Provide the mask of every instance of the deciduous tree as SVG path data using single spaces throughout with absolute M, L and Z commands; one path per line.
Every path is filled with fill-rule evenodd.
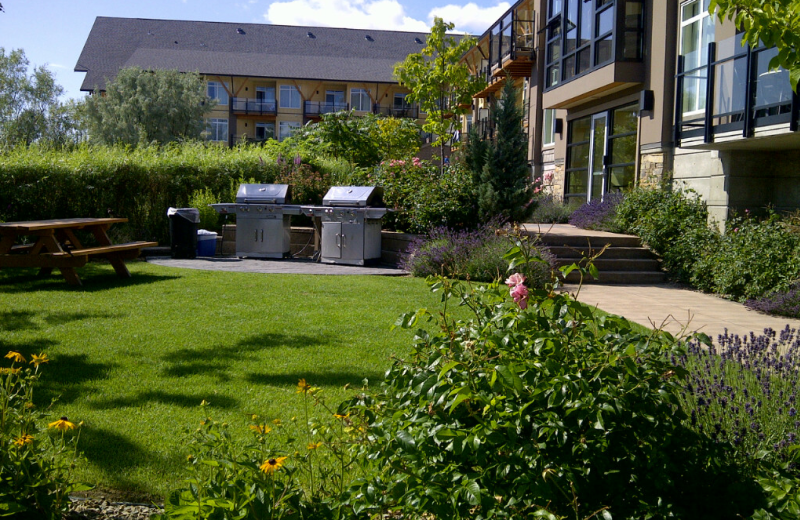
M 439 145 L 443 157 L 445 141 L 458 126 L 460 117 L 471 110 L 472 96 L 485 87 L 485 81 L 480 77 L 471 75 L 466 65 L 460 61 L 462 57 L 472 46 L 475 41 L 470 37 L 457 38 L 446 33 L 454 28 L 454 24 L 445 22 L 440 18 L 436 17 L 425 47 L 418 53 L 411 54 L 402 62 L 395 65 L 394 72 L 400 83 L 411 90 L 406 98 L 419 104 L 421 111 L 427 113 L 423 129 L 435 135 L 434 145 Z
M 44 66 L 36 67 L 29 76 L 29 62 L 22 49 L 16 49 L 7 54 L 4 49 L 0 47 L 0 147 L 8 147 L 20 144 L 27 145 L 37 141 L 54 139 L 60 141 L 65 139 L 73 126 L 71 121 L 65 120 L 66 108 L 59 102 L 59 97 L 63 92 L 63 88 L 56 83 L 53 74 Z
M 174 141 L 199 139 L 205 128 L 204 118 L 213 108 L 206 94 L 203 81 L 198 73 L 182 73 L 175 70 L 145 71 L 139 68 L 121 69 L 115 80 L 107 83 L 105 93 L 97 91 L 87 99 L 85 112 L 90 140 L 107 144 L 121 143 L 133 145 L 155 143 L 163 144 Z
M 720 20 L 732 20 L 738 28 L 743 29 L 746 42 L 753 48 L 761 42 L 768 47 L 776 46 L 778 53 L 770 62 L 770 68 L 782 67 L 789 71 L 792 88 L 796 90 L 800 74 L 800 0 L 710 0 L 709 13 L 716 12 Z

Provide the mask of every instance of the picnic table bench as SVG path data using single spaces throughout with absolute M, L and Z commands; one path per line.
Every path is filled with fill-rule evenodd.
M 146 247 L 157 246 L 156 242 L 139 241 L 120 244 L 113 244 L 108 236 L 107 231 L 113 224 L 127 222 L 127 218 L 70 218 L 48 220 L 0 223 L 0 268 L 40 268 L 39 275 L 49 275 L 53 269 L 58 269 L 70 285 L 81 285 L 80 279 L 75 271 L 76 267 L 83 267 L 91 257 L 104 257 L 110 262 L 118 276 L 128 279 L 131 275 L 124 262 L 139 256 L 142 248 Z M 85 230 L 92 234 L 99 245 L 85 248 L 75 234 L 76 230 Z M 29 237 L 33 239 L 32 243 L 17 244 L 22 237 Z

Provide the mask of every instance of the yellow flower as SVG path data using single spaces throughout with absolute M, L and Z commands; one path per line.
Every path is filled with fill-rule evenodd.
M 210 403 L 204 399 L 203 399 L 200 404 L 201 407 L 209 406 Z
M 258 415 L 254 414 L 252 416 L 251 414 L 251 419 L 254 421 L 258 419 Z
M 347 415 L 335 414 L 334 413 L 334 417 L 338 419 L 344 420 L 349 418 L 350 414 L 350 413 L 345 414 Z
M 311 388 L 311 386 L 307 383 L 305 379 L 304 378 L 299 380 L 297 387 L 297 393 L 307 393 Z
M 281 420 L 276 418 L 271 422 L 277 426 L 281 425 Z
M 69 429 L 75 429 L 75 424 L 71 422 L 65 417 L 61 417 L 60 419 L 49 424 L 48 427 L 57 429 L 63 432 Z
M 254 431 L 255 431 L 260 434 L 266 434 L 271 432 L 272 430 L 269 426 L 265 425 L 250 425 L 249 428 Z
M 26 362 L 26 359 L 19 353 L 14 351 L 10 351 L 5 355 L 5 359 L 6 358 L 12 359 L 14 362 L 18 362 L 22 363 Z
M 32 355 L 32 359 L 30 363 L 37 367 L 41 364 L 43 363 L 47 363 L 49 362 L 49 358 L 48 358 L 46 353 L 42 353 L 38 355 L 34 354 Z
M 318 448 L 324 444 L 321 442 L 314 443 L 312 442 L 310 443 L 308 443 L 307 448 L 309 450 L 314 450 Z
M 261 471 L 269 475 L 281 468 L 283 464 L 287 457 L 279 457 L 277 458 L 272 458 L 265 461 L 260 467 Z
M 16 446 L 21 447 L 27 444 L 32 444 L 34 439 L 32 435 L 26 434 L 25 434 L 15 440 L 14 443 Z
M 20 373 L 21 369 L 19 368 L 0 368 L 0 375 L 6 375 L 10 374 L 17 375 Z

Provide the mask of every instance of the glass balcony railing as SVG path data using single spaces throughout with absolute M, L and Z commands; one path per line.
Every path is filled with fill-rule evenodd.
M 373 113 L 394 117 L 415 119 L 419 119 L 419 108 L 416 106 L 404 106 L 400 107 L 394 106 L 384 106 L 375 104 L 373 109 Z
M 674 127 L 676 144 L 680 145 L 682 139 L 702 137 L 705 143 L 713 143 L 715 135 L 740 131 L 743 137 L 752 137 L 755 128 L 788 122 L 792 131 L 797 130 L 799 104 L 790 84 L 788 71 L 781 68 L 769 70 L 769 61 L 778 54 L 775 48 L 741 46 L 739 36 L 717 43 L 710 43 L 705 60 L 697 60 L 690 56 L 679 56 L 678 71 L 676 78 L 676 102 Z
M 341 102 L 304 101 L 304 115 L 309 116 L 319 116 L 325 114 L 349 110 L 349 103 Z
M 277 112 L 277 105 L 275 100 L 252 99 L 235 97 L 231 99 L 231 108 L 234 113 L 266 115 L 275 115 Z

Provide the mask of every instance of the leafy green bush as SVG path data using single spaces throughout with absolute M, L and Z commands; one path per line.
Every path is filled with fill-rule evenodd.
M 220 216 L 215 209 L 208 205 L 222 202 L 207 188 L 200 190 L 195 190 L 189 200 L 189 207 L 198 208 L 200 215 L 200 221 L 198 225 L 199 229 L 205 229 L 211 231 L 221 231 L 220 220 Z
M 435 227 L 444 226 L 458 229 L 471 227 L 477 224 L 473 193 L 472 177 L 459 162 L 448 165 L 441 174 L 438 167 L 415 158 L 411 160 L 393 160 L 383 163 L 365 178 L 368 184 L 382 186 L 384 190 L 384 200 L 387 206 L 396 210 L 385 217 L 384 221 L 387 228 L 413 233 L 424 233 Z
M 353 483 L 347 503 L 356 511 L 374 515 L 398 514 L 406 518 L 612 518 L 730 518 L 749 515 L 765 503 L 762 490 L 728 459 L 726 450 L 681 424 L 684 415 L 677 402 L 683 370 L 668 362 L 669 354 L 678 356 L 684 351 L 676 338 L 658 331 L 638 332 L 622 317 L 596 315 L 593 309 L 560 292 L 520 291 L 518 282 L 510 292 L 496 285 L 471 287 L 442 278 L 431 281 L 433 290 L 442 292 L 445 309 L 438 321 L 442 332 L 431 334 L 419 329 L 413 354 L 394 363 L 381 387 L 354 399 L 350 411 L 366 420 L 369 440 L 362 448 L 364 457 L 373 462 L 375 473 Z M 475 313 L 471 320 L 456 320 L 445 312 L 450 302 L 468 306 Z M 398 319 L 398 324 L 409 328 L 434 316 L 424 310 Z
M 540 192 L 534 196 L 535 202 L 535 208 L 528 222 L 535 223 L 567 223 L 573 210 L 570 206 L 554 199 L 553 195 L 547 194 L 543 194 Z
M 76 425 L 64 417 L 49 424 L 50 433 L 40 426 L 46 415 L 35 407 L 33 396 L 34 387 L 39 378 L 40 364 L 49 362 L 45 354 L 33 355 L 29 364 L 22 354 L 12 351 L 4 357 L 11 360 L 11 367 L 0 368 L 0 459 L 0 516 L 12 516 L 19 519 L 60 519 L 69 507 L 69 493 L 91 488 L 73 482 L 72 471 L 77 456 L 75 451 L 78 438 L 74 433 Z

